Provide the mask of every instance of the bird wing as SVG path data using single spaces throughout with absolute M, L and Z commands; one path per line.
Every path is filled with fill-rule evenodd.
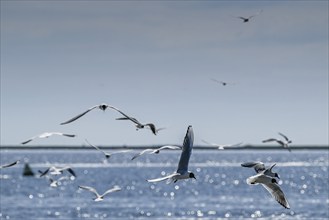
M 194 137 L 192 126 L 188 126 L 187 132 L 184 139 L 183 143 L 182 150 L 178 166 L 177 173 L 184 173 L 188 171 L 188 165 L 190 157 L 192 152 Z
M 260 162 L 248 162 L 241 164 L 242 167 L 255 168 L 253 169 L 257 172 L 255 173 L 259 173 L 265 170 L 265 166 L 264 163 Z
M 114 192 L 121 191 L 121 188 L 119 187 L 114 187 L 104 192 L 104 193 L 100 196 L 103 197 L 108 194 Z
M 89 145 L 93 147 L 97 150 L 101 152 L 106 155 L 107 155 L 107 153 L 96 146 L 92 144 L 86 139 L 85 140 Z
M 176 176 L 177 176 L 181 175 L 178 173 L 174 173 L 172 174 L 171 174 L 167 176 L 154 179 L 147 180 L 147 182 L 157 182 L 165 180 L 172 178 Z
M 65 169 L 73 176 L 76 177 L 76 175 L 74 171 L 70 168 Z
M 277 142 L 280 141 L 274 138 L 270 138 L 262 141 L 263 143 L 270 142 L 275 142 L 273 141 Z
M 133 160 L 142 155 L 146 153 L 147 152 L 151 152 L 154 150 L 152 149 L 146 149 L 137 154 L 133 156 L 131 160 Z
M 69 137 L 75 137 L 77 135 L 71 134 L 67 134 L 61 133 L 61 135 Z
M 130 117 L 119 117 L 121 118 L 116 118 L 116 120 L 129 120 L 137 124 L 141 124 L 136 118 Z
M 19 163 L 19 160 L 16 161 L 9 164 L 2 165 L 1 164 L 0 169 L 4 168 L 7 168 L 15 165 Z
M 92 188 L 94 187 L 84 186 L 79 186 L 79 188 L 86 190 L 87 190 L 93 193 L 98 197 L 100 197 L 100 196 L 96 190 L 97 189 Z
M 279 132 L 277 133 L 282 136 L 288 143 L 289 139 L 286 135 L 285 135 Z
M 44 176 L 45 175 L 49 172 L 50 168 L 46 169 L 43 173 L 41 170 L 41 174 L 40 177 Z M 39 170 L 39 172 L 40 172 L 40 171 Z
M 111 108 L 116 111 L 123 115 L 125 117 L 116 119 L 119 120 L 127 120 L 127 119 L 132 121 L 133 122 L 137 124 L 142 125 L 136 118 L 133 118 L 129 116 L 117 108 L 113 106 L 109 106 L 109 108 Z
M 178 149 L 182 149 L 181 148 L 180 146 L 170 145 L 165 145 L 161 147 L 156 150 L 170 149 L 174 150 Z
M 279 186 L 275 183 L 268 183 L 266 184 L 262 184 L 267 191 L 272 195 L 277 202 L 287 209 L 290 209 L 290 206 L 283 192 Z
M 145 124 L 145 126 L 148 126 L 151 130 L 154 135 L 156 135 L 157 131 L 157 130 L 154 124 L 150 123 L 146 123 L 148 124 Z
M 90 108 L 84 112 L 70 119 L 69 120 L 62 123 L 59 125 L 62 125 L 70 123 L 78 119 L 86 114 L 90 111 L 98 107 L 98 105 L 97 105 L 95 106 L 94 106 Z
M 32 141 L 35 137 L 34 137 L 32 138 L 31 138 L 21 143 L 22 144 L 26 144 Z

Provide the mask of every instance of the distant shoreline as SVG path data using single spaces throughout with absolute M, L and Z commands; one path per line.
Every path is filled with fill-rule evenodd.
M 69 150 L 78 149 L 82 150 L 95 149 L 89 146 L 71 146 L 58 145 L 60 146 L 52 145 L 44 145 L 46 146 L 33 145 L 27 146 L 9 145 L 7 146 L 0 146 L 0 150 L 36 150 L 40 149 L 59 150 L 64 150 L 68 149 Z M 246 146 L 232 147 L 226 148 L 226 150 L 282 150 L 280 149 L 286 150 L 279 146 L 274 146 L 244 145 Z M 105 149 L 140 149 L 153 148 L 158 147 L 164 145 L 160 145 L 138 146 L 129 146 L 123 145 L 125 146 L 99 146 L 100 148 Z M 318 145 L 314 146 L 304 145 L 306 146 L 295 146 L 289 147 L 293 150 L 328 150 L 329 152 L 329 146 Z M 201 150 L 215 150 L 218 148 L 216 147 L 200 145 L 196 145 L 198 146 L 194 146 L 194 149 Z

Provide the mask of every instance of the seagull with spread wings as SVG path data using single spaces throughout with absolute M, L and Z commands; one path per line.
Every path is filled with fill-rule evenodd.
M 27 140 L 21 143 L 22 144 L 26 144 L 30 142 L 36 138 L 47 138 L 53 135 L 57 135 L 69 137 L 74 137 L 77 135 L 71 134 L 67 134 L 59 132 L 45 132 L 43 133 L 30 138 Z
M 290 142 L 291 143 L 293 142 L 285 135 L 279 132 L 277 133 L 285 139 L 283 140 L 282 140 L 274 138 L 270 138 L 262 141 L 263 143 L 272 142 L 276 142 L 284 148 L 286 148 L 290 153 L 291 151 L 291 150 L 289 146 Z
M 121 188 L 116 186 L 106 191 L 102 194 L 99 194 L 96 190 L 95 188 L 87 186 L 79 186 L 80 189 L 82 189 L 92 192 L 96 196 L 93 200 L 97 202 L 100 201 L 102 201 L 104 198 L 104 196 L 110 193 L 116 192 L 121 190 Z
M 206 144 L 216 147 L 218 147 L 219 150 L 224 150 L 225 148 L 236 147 L 240 146 L 240 145 L 244 143 L 242 142 L 240 142 L 236 144 L 222 144 L 222 145 L 214 143 L 211 143 L 207 141 L 202 139 L 202 143 L 203 142 Z
M 253 15 L 247 17 L 237 16 L 237 18 L 242 19 L 244 24 L 245 23 L 246 23 L 250 21 L 250 19 L 262 13 L 263 10 L 262 10 L 257 13 Z
M 72 176 L 76 177 L 76 175 L 74 171 L 73 171 L 71 167 L 68 166 L 59 168 L 59 167 L 52 166 L 50 167 L 44 171 L 42 172 L 41 170 L 41 174 L 40 177 L 41 177 L 47 174 L 48 173 L 50 173 L 52 175 L 59 175 L 63 173 L 63 171 L 67 170 Z
M 190 158 L 192 152 L 194 137 L 192 126 L 188 126 L 187 132 L 184 139 L 182 150 L 180 158 L 178 165 L 177 171 L 167 176 L 159 178 L 147 180 L 149 182 L 157 182 L 165 180 L 167 180 L 167 184 L 173 181 L 175 182 L 179 180 L 192 178 L 196 179 L 194 173 L 188 170 L 188 166 Z
M 135 125 L 136 126 L 136 130 L 146 128 L 144 127 L 148 127 L 152 132 L 155 136 L 157 134 L 159 130 L 165 129 L 166 128 L 161 128 L 157 129 L 155 125 L 152 123 L 148 123 L 144 124 L 138 121 L 136 118 L 132 117 L 129 116 L 117 108 L 112 106 L 110 108 L 114 109 L 115 110 L 124 116 L 125 117 L 117 118 L 117 120 L 128 120 L 132 121 Z
M 89 144 L 89 145 L 93 147 L 97 150 L 101 152 L 105 155 L 106 159 L 108 159 L 114 154 L 125 153 L 130 151 L 132 150 L 124 150 L 112 152 L 111 153 L 107 152 L 106 152 L 102 150 L 98 147 L 90 143 L 89 143 L 87 139 L 84 140 Z
M 78 119 L 94 109 L 98 109 L 97 108 L 103 111 L 105 111 L 108 107 L 112 107 L 111 106 L 105 103 L 101 103 L 103 104 L 93 106 L 88 109 L 87 110 L 72 118 L 66 121 L 61 123 L 61 125 L 67 124 L 72 122 Z
M 285 208 L 290 210 L 290 206 L 287 200 L 285 195 L 282 190 L 279 186 L 278 183 L 275 178 L 269 176 L 264 174 L 265 173 L 260 173 L 256 175 L 248 178 L 247 178 L 246 182 L 250 185 L 254 185 L 261 184 L 272 196 L 277 202 Z
M 181 149 L 181 147 L 172 145 L 167 145 L 154 149 L 151 148 L 145 149 L 137 154 L 133 156 L 131 160 L 133 160 L 140 156 L 144 154 L 159 154 L 160 152 L 161 151 L 165 149 L 170 149 L 174 150 Z

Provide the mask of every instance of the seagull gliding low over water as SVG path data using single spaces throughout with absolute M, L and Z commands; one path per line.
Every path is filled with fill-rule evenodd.
M 95 194 L 96 198 L 92 199 L 97 202 L 100 201 L 102 201 L 104 198 L 104 196 L 110 193 L 120 191 L 121 189 L 121 188 L 116 186 L 106 191 L 102 194 L 101 195 L 97 192 L 95 188 L 87 186 L 79 186 L 80 190 L 81 189 L 87 190 Z

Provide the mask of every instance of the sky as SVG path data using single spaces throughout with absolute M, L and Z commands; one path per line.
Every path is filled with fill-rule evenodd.
M 119 146 L 182 144 L 188 125 L 193 125 L 195 145 L 203 145 L 202 140 L 219 144 L 232 144 L 240 142 L 246 144 L 261 145 L 263 140 L 269 138 L 280 138 L 278 132 L 284 133 L 293 141 L 292 145 L 328 145 L 328 1 L 1 1 L 1 146 L 17 145 L 33 136 L 48 131 L 54 131 L 78 135 L 74 139 L 60 136 L 34 140 L 26 145 L 85 145 L 85 139 L 96 145 Z M 144 123 L 152 122 L 158 127 L 166 127 L 155 136 L 148 129 L 136 130 L 132 122 L 115 120 L 121 114 L 109 109 L 104 112 L 94 109 L 76 121 L 66 125 L 59 124 L 101 102 L 109 104 Z M 256 15 L 245 24 L 238 16 Z M 232 83 L 224 86 L 210 79 Z

